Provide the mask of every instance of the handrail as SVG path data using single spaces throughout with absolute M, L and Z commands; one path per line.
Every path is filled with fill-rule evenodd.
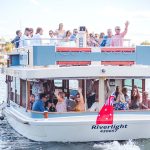
M 48 114 L 77 114 L 81 113 L 84 114 L 88 113 L 93 114 L 99 112 L 97 111 L 69 111 L 65 112 L 48 112 Z M 128 112 L 126 113 L 131 112 L 140 112 L 138 113 L 143 112 L 150 112 L 150 109 L 142 109 L 136 110 L 131 109 L 127 110 L 114 110 L 114 112 L 118 113 L 119 112 L 121 113 Z M 44 112 L 35 111 L 29 110 L 28 111 L 28 112 L 37 114 L 41 114 L 44 115 Z
M 90 111 L 68 111 L 66 112 L 48 112 L 48 114 L 63 114 L 72 113 L 70 114 L 79 113 L 86 113 Z M 44 112 L 35 111 L 31 110 L 28 110 L 28 112 L 33 113 L 40 114 L 44 114 Z
M 66 39 L 55 38 L 43 38 L 39 39 L 27 39 L 21 40 L 14 42 L 14 44 L 18 43 L 28 41 L 26 42 L 29 42 L 24 45 L 18 48 L 21 48 L 33 46 L 51 45 L 64 47 L 68 46 L 66 47 L 78 47 L 77 43 L 78 40 L 75 41 L 68 39 L 68 41 L 64 40 Z M 124 43 L 123 47 L 131 47 L 131 40 L 129 39 L 123 39 L 123 42 L 128 42 L 126 46 L 125 45 Z M 88 45 L 87 43 L 86 48 L 95 47 L 100 47 L 100 42 L 98 46 L 88 46 Z

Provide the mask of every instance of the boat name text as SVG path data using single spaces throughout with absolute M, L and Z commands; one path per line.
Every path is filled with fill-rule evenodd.
M 116 132 L 120 129 L 124 129 L 128 127 L 128 125 L 126 124 L 118 124 L 120 125 L 115 124 L 113 125 L 92 125 L 92 129 L 91 127 L 92 130 L 96 129 L 101 130 L 99 131 L 103 133 L 110 132 Z

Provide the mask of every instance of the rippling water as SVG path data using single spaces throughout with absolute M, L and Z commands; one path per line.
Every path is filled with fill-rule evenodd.
M 89 150 L 150 150 L 150 139 L 136 140 L 132 141 L 116 142 L 118 141 L 108 142 L 97 142 L 77 143 L 68 143 L 40 142 L 35 142 L 28 139 L 24 137 L 18 133 L 13 129 L 11 127 L 8 123 L 6 119 L 5 118 L 2 122 L 0 119 L 0 150 L 44 150 L 80 150 L 84 149 Z M 4 100 L 6 100 L 6 90 L 5 79 L 4 75 L 1 75 L 0 73 L 0 103 Z

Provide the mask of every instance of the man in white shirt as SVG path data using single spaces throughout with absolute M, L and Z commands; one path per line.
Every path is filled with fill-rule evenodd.
M 31 39 L 29 35 L 30 35 L 30 28 L 25 28 L 25 30 L 24 35 L 21 36 L 19 44 L 19 47 L 22 47 L 31 46 Z
M 36 31 L 36 34 L 32 37 L 32 41 L 33 45 L 37 45 L 35 46 L 39 45 L 42 45 L 42 37 L 41 37 L 43 34 L 43 29 L 40 27 L 38 27 Z

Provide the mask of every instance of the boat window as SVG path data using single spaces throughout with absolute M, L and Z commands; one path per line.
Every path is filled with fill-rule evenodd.
M 55 87 L 62 87 L 62 80 L 54 80 L 54 83 Z
M 11 81 L 10 95 L 10 100 L 14 101 L 15 103 L 20 104 L 20 82 L 19 78 L 13 77 L 12 76 Z
M 25 80 L 21 80 L 21 86 L 22 84 L 21 89 L 21 99 L 22 107 L 26 107 L 26 98 L 27 100 L 26 91 L 26 81 Z
M 99 103 L 99 79 L 89 79 L 87 80 L 86 81 L 86 95 L 87 105 L 87 109 L 90 109 L 95 102 Z
M 142 87 L 142 79 L 125 79 L 124 81 L 124 85 L 123 86 L 127 88 L 128 88 L 128 94 L 131 95 L 131 90 L 133 89 L 134 85 L 138 87 L 140 93 L 142 93 L 142 88 L 144 91 L 144 87 Z
M 140 95 L 142 95 L 143 85 L 143 80 L 139 79 L 105 79 L 104 82 L 104 86 L 102 83 L 102 87 L 99 82 L 102 82 L 98 79 L 74 79 L 68 80 L 64 79 L 60 80 L 53 80 L 39 79 L 41 80 L 36 80 L 36 82 L 30 82 L 30 88 L 28 93 L 36 95 L 35 96 L 35 100 L 39 99 L 40 92 L 41 93 L 43 93 L 47 95 L 47 102 L 45 105 L 46 109 L 48 107 L 48 103 L 50 105 L 54 105 L 57 112 L 57 105 L 59 101 L 58 97 L 55 94 L 55 90 L 57 90 L 62 93 L 62 97 L 64 98 L 64 102 L 66 102 L 66 100 L 71 100 L 75 98 L 79 95 L 79 91 L 78 93 L 79 86 L 82 90 L 82 94 L 84 102 L 85 103 L 81 105 L 83 106 L 84 104 L 84 110 L 82 106 L 82 111 L 88 111 L 92 106 L 95 102 L 96 107 L 98 107 L 101 105 L 103 105 L 111 94 L 116 92 L 116 88 L 119 87 L 122 93 L 124 88 L 127 88 L 127 94 L 126 99 L 127 103 L 130 103 L 131 99 L 131 91 L 135 85 L 136 85 L 140 92 Z M 22 102 L 25 98 L 25 91 L 26 85 L 24 85 L 24 81 L 22 81 L 22 86 L 23 84 L 22 91 Z M 68 107 L 66 111 L 63 112 L 72 111 L 77 111 L 74 109 L 70 109 L 69 111 Z M 67 102 L 71 104 L 69 105 L 75 105 L 71 102 Z M 94 111 L 99 111 L 99 109 L 94 109 Z
M 142 92 L 142 79 L 134 79 L 134 86 L 135 84 L 138 88 L 141 94 Z

